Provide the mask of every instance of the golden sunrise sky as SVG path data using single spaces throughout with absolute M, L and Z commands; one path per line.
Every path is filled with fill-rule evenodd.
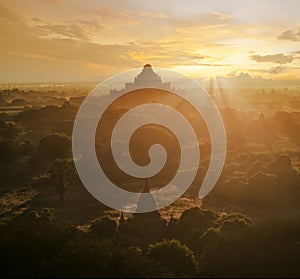
M 296 80 L 300 78 L 300 1 L 296 0 L 238 0 L 126 0 L 114 1 L 88 0 L 84 1 L 60 0 L 0 0 L 0 28 L 1 32 L 0 55 L 0 83 L 23 82 L 82 82 L 89 81 L 100 82 L 103 78 L 124 70 L 140 67 L 150 62 L 153 66 L 171 68 L 194 78 L 207 78 L 214 76 L 233 77 L 242 72 L 248 73 L 252 76 L 281 80 Z

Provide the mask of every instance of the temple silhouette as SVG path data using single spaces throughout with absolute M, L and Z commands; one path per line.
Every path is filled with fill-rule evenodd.
M 142 193 L 150 193 L 151 195 L 146 198 L 141 195 L 138 201 L 137 206 L 137 210 L 139 211 L 143 210 L 142 211 L 150 206 L 155 208 L 156 207 L 156 203 L 155 200 L 152 195 L 150 191 L 150 189 L 148 184 L 148 180 L 146 177 L 144 188 Z
M 142 72 L 136 76 L 133 83 L 130 82 L 125 84 L 125 89 L 126 91 L 130 91 L 143 87 L 153 87 L 168 90 L 172 89 L 171 88 L 170 82 L 163 82 L 160 76 L 154 72 L 151 65 L 150 64 L 146 64 L 143 68 Z
M 156 88 L 166 90 L 171 90 L 171 83 L 169 82 L 163 82 L 161 78 L 158 74 L 154 72 L 151 65 L 149 64 L 145 64 L 140 74 L 139 74 L 135 77 L 133 82 L 131 82 L 125 83 L 125 88 L 124 88 L 120 90 L 113 89 L 109 92 L 112 93 L 121 93 L 125 91 L 127 92 L 142 88 Z

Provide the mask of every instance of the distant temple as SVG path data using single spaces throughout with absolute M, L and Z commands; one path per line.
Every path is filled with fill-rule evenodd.
M 151 87 L 156 88 L 167 90 L 171 90 L 171 86 L 170 82 L 163 82 L 160 76 L 154 72 L 151 65 L 150 64 L 146 64 L 143 68 L 142 72 L 135 77 L 133 82 L 131 82 L 125 83 L 125 88 L 120 90 L 116 90 L 116 89 L 111 90 L 111 93 L 120 93 L 124 91 L 132 91 L 136 89 L 148 87 L 151 88 Z
M 154 198 L 153 197 L 150 191 L 148 183 L 148 179 L 146 177 L 145 181 L 144 190 L 143 188 L 143 193 L 150 193 L 151 195 L 150 195 L 147 197 L 145 197 L 141 195 L 138 201 L 137 206 L 137 212 L 144 211 L 145 208 L 150 208 L 148 207 L 156 208 L 156 203 Z

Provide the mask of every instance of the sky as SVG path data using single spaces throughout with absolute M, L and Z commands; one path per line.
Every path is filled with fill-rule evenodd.
M 0 83 L 35 82 L 99 82 L 104 78 L 122 71 L 141 67 L 147 63 L 160 67 L 173 69 L 193 78 L 234 77 L 246 73 L 255 78 L 282 80 L 300 80 L 300 0 L 245 0 L 241 1 L 233 0 L 124 0 L 116 1 L 88 0 L 84 1 L 68 0 L 0 0 Z

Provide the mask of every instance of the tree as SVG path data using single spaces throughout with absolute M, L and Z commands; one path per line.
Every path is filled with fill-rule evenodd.
M 203 209 L 198 207 L 194 207 L 183 212 L 179 220 L 177 225 L 176 236 L 180 241 L 186 244 L 190 247 L 195 250 L 198 244 L 198 239 L 208 228 L 213 227 L 215 222 L 216 222 L 217 218 L 216 214 L 211 210 Z
M 148 249 L 147 254 L 149 258 L 156 261 L 165 266 L 176 276 L 183 276 L 194 275 L 197 271 L 197 262 L 195 258 L 194 253 L 185 245 L 181 243 L 177 240 L 173 239 L 174 240 L 166 240 L 154 244 L 150 244 Z
M 254 201 L 263 205 L 264 204 L 278 204 L 278 201 L 280 201 L 280 197 L 282 193 L 279 188 L 276 180 L 276 176 L 273 174 L 259 172 L 254 175 L 248 179 L 249 183 L 249 187 L 250 191 L 249 196 L 250 201 L 254 202 Z
M 238 130 L 236 130 L 229 132 L 227 135 L 228 141 L 234 143 L 236 146 L 239 152 L 244 151 L 247 143 L 246 137 L 242 131 Z
M 1 164 L 3 165 L 9 163 L 15 159 L 16 159 L 18 151 L 16 146 L 13 141 L 4 140 L 0 139 L 0 155 L 1 153 L 0 160 L 0 166 Z
M 265 167 L 263 162 L 261 161 L 257 161 L 253 162 L 250 166 L 247 171 L 248 176 L 250 177 L 254 175 L 259 172 L 265 172 Z
M 23 132 L 23 128 L 19 125 L 14 122 L 6 122 L 0 121 L 0 137 L 7 140 L 17 140 Z
M 39 141 L 38 148 L 38 152 L 40 159 L 46 160 L 50 160 L 50 161 L 57 158 L 65 158 L 69 156 L 71 148 L 71 139 L 64 134 L 60 133 L 54 133 L 56 134 L 51 134 L 44 137 Z
M 101 217 L 93 223 L 90 229 L 92 233 L 98 236 L 102 237 L 113 238 L 116 236 L 118 224 L 116 220 L 117 219 L 115 219 L 108 215 L 106 215 Z
M 65 197 L 66 190 L 70 185 L 71 179 L 73 178 L 74 174 L 74 173 L 72 165 L 72 161 L 64 159 L 56 159 L 52 164 L 49 170 L 49 174 L 51 178 L 55 181 L 55 191 L 58 193 L 60 201 L 63 202 Z
M 6 122 L 0 121 L 0 155 L 1 153 L 0 160 L 0 164 L 6 164 L 12 161 L 17 158 L 19 150 L 19 147 L 20 143 L 19 138 L 22 132 L 22 128 L 20 126 L 13 122 Z

